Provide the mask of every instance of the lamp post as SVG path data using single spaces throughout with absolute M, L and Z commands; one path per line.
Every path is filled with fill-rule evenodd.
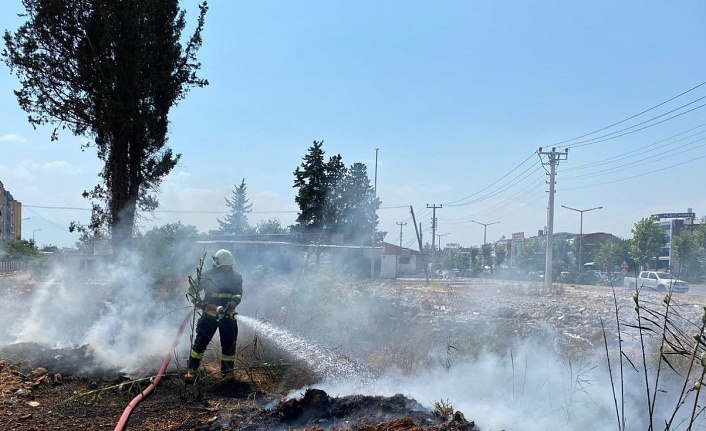
M 583 235 L 582 231 L 583 219 L 583 213 L 594 210 L 602 209 L 602 206 L 586 209 L 578 209 L 570 207 L 563 205 L 560 206 L 573 211 L 580 212 L 580 223 L 579 246 L 579 256 L 578 267 L 580 272 L 583 268 L 582 267 L 583 262 L 582 255 L 582 239 Z
M 438 243 L 438 251 L 441 252 L 441 237 L 444 236 L 448 235 L 451 233 L 446 233 L 444 234 L 435 234 L 437 237 L 439 242 Z
M 36 229 L 32 231 L 32 241 L 36 246 L 35 237 L 35 232 L 41 231 L 43 229 L 39 228 L 41 229 Z
M 498 222 L 500 221 L 489 223 L 482 223 L 474 220 L 470 220 L 473 222 L 480 225 L 484 226 L 484 238 L 483 245 L 487 244 L 486 243 L 486 236 L 487 226 L 500 223 Z
M 377 181 L 378 159 L 378 154 L 379 148 L 375 148 L 375 161 L 374 184 L 374 195 L 372 217 L 372 223 L 371 246 L 371 261 L 370 276 L 371 280 L 374 279 L 375 259 L 374 260 L 375 237 L 376 229 L 375 222 L 377 207 Z

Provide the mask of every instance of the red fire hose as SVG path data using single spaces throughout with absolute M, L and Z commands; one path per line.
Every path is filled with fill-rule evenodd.
M 116 431 L 122 431 L 126 425 L 129 418 L 134 408 L 155 389 L 165 372 L 171 360 L 172 352 L 176 348 L 182 333 L 193 311 L 188 312 L 180 326 L 169 353 L 165 357 L 157 374 L 148 387 L 135 397 L 132 399 L 123 412 L 114 429 Z

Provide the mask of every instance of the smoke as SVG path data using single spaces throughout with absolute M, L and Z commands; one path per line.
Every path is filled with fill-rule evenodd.
M 525 314 L 517 313 L 514 321 L 522 328 L 534 327 L 532 335 L 522 334 L 505 318 L 502 325 L 469 317 L 473 315 L 459 292 L 424 291 L 421 279 L 416 288 L 398 289 L 350 277 L 338 259 L 306 259 L 287 276 L 277 276 L 266 268 L 240 268 L 244 277 L 243 303 L 238 307 L 240 323 L 239 347 L 248 344 L 249 330 L 262 337 L 261 341 L 302 362 L 324 378 L 315 385 L 335 397 L 356 394 L 389 396 L 400 393 L 432 409 L 436 402 L 447 403 L 486 430 L 618 429 L 618 416 L 614 402 L 613 385 L 621 414 L 624 405 L 626 430 L 640 430 L 649 428 L 645 380 L 654 381 L 654 367 L 650 367 L 648 378 L 625 365 L 623 395 L 613 358 L 613 381 L 607 369 L 604 351 L 586 348 L 567 357 L 555 343 L 561 333 L 554 333 L 550 321 L 528 325 Z M 2 300 L 3 311 L 10 310 L 10 324 L 0 332 L 0 342 L 35 342 L 54 348 L 89 346 L 93 366 L 135 375 L 156 368 L 169 350 L 181 321 L 190 309 L 186 300 L 186 277 L 179 275 L 177 286 L 162 292 L 137 255 L 123 253 L 116 263 L 98 264 L 89 270 L 65 264 L 53 268 L 24 300 Z M 653 418 L 660 429 L 675 409 L 682 380 L 669 370 L 663 370 Z M 181 255 L 179 265 L 193 268 L 204 254 L 196 250 Z M 188 356 L 189 336 L 182 335 L 176 355 L 180 361 Z M 688 406 L 681 409 L 672 429 L 684 429 Z M 706 429 L 706 424 L 698 421 L 693 429 Z M 210 348 L 217 350 L 217 336 Z
M 86 363 L 76 365 L 83 371 L 90 367 L 107 370 L 118 370 L 127 374 L 155 368 L 159 365 L 157 358 L 162 358 L 168 353 L 180 322 L 188 310 L 184 295 L 186 291 L 166 292 L 169 296 L 160 298 L 156 294 L 156 281 L 143 270 L 145 266 L 137 254 L 121 253 L 116 263 L 95 262 L 95 267 L 89 270 L 78 268 L 76 263 L 57 265 L 51 268 L 47 277 L 40 280 L 27 301 L 14 301 L 15 316 L 10 331 L 14 338 L 4 337 L 6 343 L 37 343 L 54 349 L 75 348 L 87 345 L 91 356 Z M 199 261 L 196 255 L 191 261 Z
M 363 387 L 358 379 L 341 382 L 325 381 L 312 386 L 326 391 L 331 396 L 344 396 L 358 394 L 385 396 L 404 395 L 433 410 L 436 403 L 448 404 L 474 422 L 484 431 L 514 430 L 537 431 L 576 429 L 620 429 L 608 370 L 597 356 L 571 362 L 548 350 L 536 349 L 530 341 L 516 345 L 512 355 L 503 356 L 486 352 L 473 361 L 459 363 L 449 368 L 437 367 L 412 376 L 389 371 Z M 624 401 L 625 430 L 643 430 L 649 427 L 649 417 L 644 386 L 643 376 L 636 372 L 625 375 L 625 394 L 616 393 L 621 418 Z M 676 408 L 676 395 L 680 392 L 679 380 L 661 381 L 662 390 L 658 396 L 653 419 L 660 430 Z M 678 412 L 673 429 L 684 429 L 691 409 L 686 408 Z M 699 419 L 692 429 L 705 429 L 706 423 Z M 291 396 L 297 396 L 302 390 L 292 391 Z

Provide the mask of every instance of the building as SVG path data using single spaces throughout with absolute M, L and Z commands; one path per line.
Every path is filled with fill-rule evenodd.
M 10 192 L 6 190 L 2 182 L 0 180 L 0 241 L 7 241 L 11 239 L 20 239 L 21 235 L 22 207 L 20 202 L 15 200 Z
M 672 239 L 678 235 L 683 229 L 692 229 L 695 225 L 696 216 L 692 209 L 688 207 L 687 212 L 677 213 L 664 213 L 654 214 L 650 217 L 657 222 L 661 231 L 663 232 L 665 240 L 664 246 L 660 249 L 658 269 L 673 269 L 675 264 L 674 254 L 672 248 Z
M 380 277 L 391 279 L 416 275 L 420 274 L 423 270 L 419 252 L 408 248 L 402 248 L 393 244 L 383 242 L 380 259 Z

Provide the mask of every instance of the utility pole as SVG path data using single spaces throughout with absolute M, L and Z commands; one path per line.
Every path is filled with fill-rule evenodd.
M 396 225 L 400 226 L 400 231 L 399 242 L 400 250 L 402 247 L 403 237 L 403 233 L 402 228 L 408 223 L 404 222 L 397 222 Z
M 480 225 L 484 226 L 484 238 L 483 245 L 485 245 L 487 243 L 486 238 L 486 234 L 487 226 L 488 226 L 499 223 L 499 220 L 498 222 L 486 223 L 482 223 L 474 220 L 470 220 L 473 222 Z
M 435 232 L 437 227 L 436 211 L 437 208 L 442 208 L 442 204 L 438 205 L 434 204 L 431 205 L 427 204 L 426 207 L 432 209 L 433 211 L 431 223 L 432 223 L 432 249 L 431 268 L 432 278 L 435 278 L 434 272 L 435 258 L 435 240 L 436 236 Z
M 410 210 L 415 229 L 418 242 L 420 258 L 421 258 L 426 277 L 426 283 L 428 286 L 429 280 L 428 268 L 425 261 L 423 247 L 421 222 L 418 229 L 417 226 L 415 214 L 412 206 L 410 204 Z
M 560 160 L 566 160 L 568 156 L 568 147 L 562 152 L 558 152 L 554 147 L 549 151 L 544 151 L 540 146 L 538 153 L 543 165 L 549 165 L 550 168 L 548 172 L 549 178 L 549 199 L 547 211 L 547 229 L 545 270 L 544 281 L 544 286 L 547 288 L 551 287 L 553 282 L 553 230 L 554 208 L 555 182 L 556 168 Z M 548 157 L 546 162 L 540 157 L 544 155 Z
M 400 226 L 399 247 L 399 251 L 396 257 L 396 271 L 395 275 L 397 279 L 398 276 L 399 270 L 399 261 L 402 254 L 402 248 L 403 236 L 402 227 L 408 223 L 404 222 L 396 222 L 397 225 Z
M 376 226 L 375 222 L 377 209 L 377 181 L 378 159 L 378 154 L 379 148 L 375 148 L 375 161 L 374 184 L 374 195 L 372 217 L 372 223 L 371 246 L 371 261 L 370 276 L 371 280 L 374 279 L 375 260 L 374 256 L 375 240 Z

